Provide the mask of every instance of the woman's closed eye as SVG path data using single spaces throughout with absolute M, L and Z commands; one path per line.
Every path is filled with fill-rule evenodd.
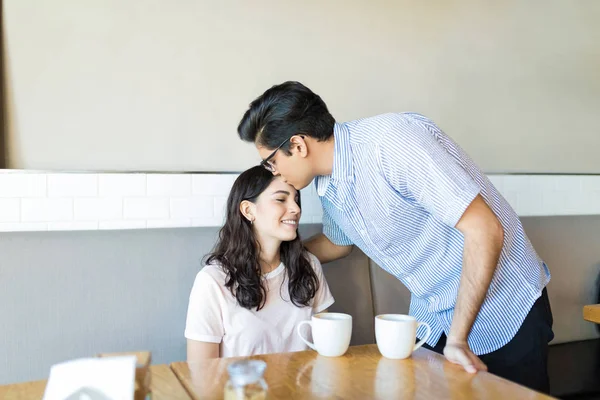
M 285 190 L 279 190 L 274 193 L 272 198 L 276 201 L 282 203 L 286 203 L 292 194 L 289 191 Z

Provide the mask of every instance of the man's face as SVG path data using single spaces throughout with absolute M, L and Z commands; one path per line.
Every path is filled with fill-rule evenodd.
M 279 176 L 286 182 L 291 185 L 297 190 L 301 190 L 310 184 L 315 176 L 312 170 L 312 166 L 309 158 L 307 145 L 303 138 L 299 136 L 293 136 L 290 140 L 290 149 L 291 155 L 286 155 L 284 151 L 280 149 L 274 152 L 274 149 L 268 149 L 259 145 L 256 146 L 260 156 L 264 160 L 271 156 L 268 160 L 268 168 L 274 175 Z

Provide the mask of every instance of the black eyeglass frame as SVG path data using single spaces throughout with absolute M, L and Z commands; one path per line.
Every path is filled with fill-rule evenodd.
M 270 162 L 277 152 L 278 151 L 289 141 L 290 141 L 292 137 L 297 135 L 292 135 L 281 143 L 269 156 L 261 161 L 260 165 L 266 169 L 271 172 L 275 172 L 275 168 L 274 165 L 270 163 Z M 303 134 L 299 136 L 303 138 L 304 140 L 304 138 Z

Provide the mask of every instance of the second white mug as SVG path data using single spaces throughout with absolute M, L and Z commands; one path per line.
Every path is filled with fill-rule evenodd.
M 401 359 L 408 358 L 412 353 L 423 345 L 429 337 L 431 333 L 431 328 L 426 322 L 418 322 L 413 316 L 398 314 L 383 314 L 375 317 L 375 327 L 376 341 L 379 351 L 384 357 L 392 359 Z M 419 342 L 415 344 L 416 338 L 416 331 L 419 326 L 425 326 L 427 330 L 426 335 Z
M 335 357 L 343 355 L 348 349 L 350 342 L 352 330 L 352 318 L 350 315 L 341 313 L 321 313 L 312 316 L 311 321 L 302 321 L 297 327 L 297 333 L 300 337 L 311 349 L 316 350 L 319 354 L 324 356 Z M 301 333 L 301 327 L 304 325 L 311 325 L 314 344 L 305 339 Z

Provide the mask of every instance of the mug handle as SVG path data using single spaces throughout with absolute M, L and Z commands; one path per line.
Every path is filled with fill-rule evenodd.
M 417 350 L 419 348 L 426 342 L 429 337 L 431 333 L 431 329 L 429 325 L 427 323 L 423 322 L 418 322 L 417 326 L 417 330 L 420 326 L 425 326 L 427 331 L 425 336 L 414 346 L 413 351 Z
M 308 324 L 311 328 L 312 331 L 312 325 L 311 321 L 307 320 L 303 321 L 301 321 L 297 327 L 297 333 L 303 342 L 307 345 L 312 349 L 316 351 L 316 349 L 313 343 L 310 342 L 303 337 L 300 331 L 300 329 L 304 324 Z

